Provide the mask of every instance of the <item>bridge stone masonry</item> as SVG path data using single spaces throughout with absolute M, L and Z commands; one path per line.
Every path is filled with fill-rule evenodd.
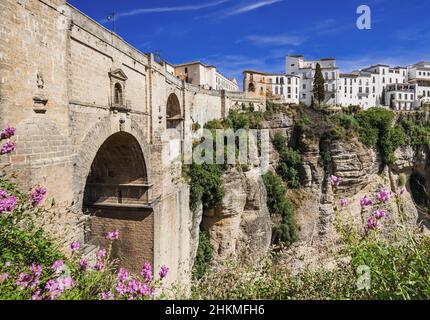
M 62 0 L 0 0 L 0 125 L 17 127 L 17 152 L 0 160 L 9 163 L 18 183 L 28 189 L 39 184 L 48 187 L 50 197 L 56 200 L 60 214 L 51 222 L 68 231 L 64 238 L 85 242 L 88 248 L 105 244 L 103 234 L 118 227 L 121 235 L 120 240 L 114 244 L 113 253 L 122 266 L 138 272 L 144 262 L 149 261 L 158 269 L 163 263 L 170 267 L 170 281 L 188 282 L 196 248 L 196 234 L 198 230 L 189 207 L 189 187 L 182 178 L 181 157 L 184 145 L 169 146 L 169 159 L 180 159 L 169 162 L 164 161 L 166 146 L 172 143 L 165 135 L 166 129 L 175 129 L 182 139 L 191 134 L 193 122 L 204 126 L 207 121 L 224 117 L 231 108 L 252 102 L 258 108 L 264 108 L 264 101 L 248 99 L 244 94 L 205 90 L 179 80 L 167 72 L 164 63 L 156 60 L 152 54 L 143 54 L 116 35 Z

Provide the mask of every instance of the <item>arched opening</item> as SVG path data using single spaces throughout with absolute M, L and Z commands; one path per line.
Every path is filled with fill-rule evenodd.
M 166 110 L 166 119 L 167 123 L 166 126 L 167 129 L 176 129 L 180 130 L 183 119 L 181 112 L 181 109 L 179 100 L 176 95 L 172 93 L 168 98 Z
M 248 89 L 249 92 L 255 92 L 255 87 L 253 83 L 250 83 Z
M 134 272 L 139 272 L 144 262 L 153 263 L 153 228 L 154 220 L 151 205 L 151 187 L 148 183 L 145 160 L 139 142 L 129 133 L 120 132 L 109 137 L 99 149 L 93 162 L 86 182 L 83 206 L 84 212 L 91 215 L 89 230 L 86 239 L 88 243 L 104 247 L 107 246 L 106 233 L 118 229 L 121 237 L 113 243 L 112 257 L 119 260 L 119 266 L 124 267 Z
M 116 83 L 114 87 L 114 104 L 117 105 L 123 105 L 123 92 L 121 84 L 117 83 Z

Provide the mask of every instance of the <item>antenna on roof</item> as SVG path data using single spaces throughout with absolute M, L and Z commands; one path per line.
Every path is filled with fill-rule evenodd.
M 110 15 L 107 16 L 107 20 L 108 22 L 112 22 L 113 24 L 113 28 L 112 30 L 115 34 L 116 30 L 115 19 L 116 14 L 114 10 Z

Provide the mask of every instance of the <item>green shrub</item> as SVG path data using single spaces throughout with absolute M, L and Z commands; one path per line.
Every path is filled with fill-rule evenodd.
M 267 203 L 269 211 L 272 215 L 277 215 L 281 217 L 281 223 L 274 227 L 272 235 L 272 242 L 276 244 L 281 242 L 283 243 L 290 244 L 297 240 L 297 227 L 294 218 L 294 207 L 290 201 L 286 197 L 287 190 L 282 181 L 278 176 L 271 172 L 269 172 L 262 177 L 265 184 L 267 192 Z
M 210 242 L 210 238 L 208 232 L 201 231 L 199 237 L 199 242 L 196 256 L 193 267 L 192 274 L 192 279 L 198 280 L 202 278 L 206 273 L 209 268 L 212 261 L 213 255 L 213 247 Z
M 196 210 L 201 202 L 204 209 L 212 208 L 222 201 L 224 194 L 224 190 L 221 178 L 223 171 L 220 165 L 213 164 L 213 165 L 204 163 L 200 165 L 194 163 L 189 166 L 188 173 L 190 180 L 190 207 L 192 210 Z
M 300 180 L 298 171 L 298 167 L 302 159 L 300 154 L 296 151 L 291 148 L 287 146 L 287 139 L 284 135 L 280 133 L 276 133 L 272 141 L 275 148 L 279 154 L 279 161 L 278 165 L 276 169 L 277 174 L 286 182 L 287 182 L 289 187 L 293 189 L 300 188 Z

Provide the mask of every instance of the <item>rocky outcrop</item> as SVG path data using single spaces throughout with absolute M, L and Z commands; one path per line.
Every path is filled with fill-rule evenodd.
M 332 174 L 341 178 L 342 182 L 340 186 L 337 189 L 337 193 L 346 196 L 354 195 L 368 185 L 373 174 L 375 174 L 379 171 L 380 162 L 377 155 L 374 150 L 365 147 L 356 137 L 347 141 L 335 141 L 330 145 L 330 149 L 332 170 Z
M 225 191 L 225 195 L 221 204 L 215 208 L 204 213 L 202 225 L 205 230 L 209 231 L 211 241 L 214 248 L 214 262 L 223 261 L 229 258 L 241 258 L 245 257 L 252 260 L 259 260 L 269 249 L 271 238 L 272 224 L 266 203 L 267 199 L 265 187 L 259 170 L 255 169 L 244 173 L 234 168 L 223 174 L 223 182 Z

